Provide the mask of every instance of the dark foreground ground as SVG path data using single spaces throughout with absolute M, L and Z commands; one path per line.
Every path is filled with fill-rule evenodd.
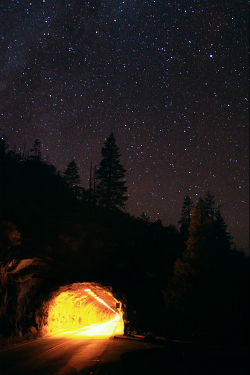
M 173 342 L 171 344 L 161 345 L 155 348 L 139 350 L 122 354 L 119 362 L 105 364 L 97 368 L 94 367 L 86 372 L 82 372 L 81 375 L 89 374 L 94 375 L 142 375 L 146 374 L 159 375 L 165 374 L 170 375 L 236 375 L 242 375 L 249 374 L 249 348 L 217 347 L 215 346 L 211 347 L 203 345 L 189 343 Z
M 172 341 L 167 342 L 163 340 L 139 336 L 131 337 L 117 336 L 104 339 L 99 339 L 91 337 L 79 337 L 75 335 L 69 337 L 53 336 L 23 343 L 0 351 L 0 374 L 7 375 L 148 375 L 231 375 L 249 375 L 249 348 L 243 347 L 211 346 L 203 344 Z

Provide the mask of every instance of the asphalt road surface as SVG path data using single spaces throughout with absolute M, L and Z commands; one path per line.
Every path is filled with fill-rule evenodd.
M 65 332 L 59 335 L 35 340 L 0 351 L 0 375 L 7 375 L 92 375 L 199 375 L 249 375 L 249 348 L 216 346 L 211 346 L 197 343 L 173 342 L 164 345 L 158 342 L 151 343 L 138 339 L 114 335 L 117 322 L 112 321 L 81 329 Z
M 119 362 L 120 358 L 123 353 L 156 347 L 157 345 L 135 340 L 118 339 L 113 337 L 115 324 L 111 322 L 103 324 L 103 329 L 101 330 L 98 324 L 91 327 L 91 330 L 86 329 L 69 331 L 61 335 L 39 339 L 6 349 L 0 352 L 0 373 L 4 375 L 23 375 L 51 375 L 90 374 L 94 375 L 100 373 L 100 369 L 104 365 Z M 98 336 L 95 335 L 98 330 Z

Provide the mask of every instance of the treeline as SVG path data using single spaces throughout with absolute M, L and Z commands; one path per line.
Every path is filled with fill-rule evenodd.
M 5 138 L 0 138 L 0 265 L 4 266 L 14 259 L 23 259 L 37 257 L 48 263 L 48 271 L 40 277 L 46 280 L 47 287 L 70 282 L 85 281 L 100 282 L 105 285 L 111 285 L 115 291 L 120 292 L 127 298 L 127 310 L 132 327 L 139 332 L 151 331 L 174 338 L 181 338 L 197 340 L 228 340 L 229 332 L 232 332 L 231 341 L 246 343 L 248 304 L 248 259 L 244 254 L 234 248 L 219 206 L 215 202 L 215 198 L 210 192 L 194 206 L 189 196 L 185 196 L 179 222 L 180 230 L 172 225 L 165 227 L 160 220 L 153 222 L 144 214 L 137 218 L 125 212 L 123 208 L 128 198 L 125 177 L 126 170 L 120 162 L 120 155 L 113 133 L 107 139 L 102 150 L 102 157 L 99 168 L 90 172 L 90 182 L 88 190 L 81 188 L 77 164 L 74 160 L 70 161 L 65 171 L 61 173 L 52 165 L 43 160 L 40 149 L 40 141 L 36 140 L 26 156 L 8 149 Z M 32 311 L 25 325 L 35 324 L 32 320 Z M 16 328 L 9 324 L 6 335 Z
M 188 235 L 182 256 L 175 261 L 172 279 L 163 292 L 165 300 L 166 311 L 169 321 L 168 330 L 181 338 L 192 339 L 197 341 L 210 342 L 216 340 L 225 344 L 233 343 L 238 345 L 249 344 L 249 337 L 247 333 L 249 328 L 248 318 L 249 308 L 249 259 L 241 252 L 231 248 L 232 240 L 220 211 L 220 207 L 216 207 L 214 196 L 207 192 L 204 201 L 201 197 L 193 210 L 191 219 L 186 215 L 187 221 L 181 220 L 183 230 L 182 234 L 186 237 L 186 225 L 188 225 Z M 184 210 L 187 214 L 187 209 L 190 205 L 190 199 L 186 197 L 184 203 Z

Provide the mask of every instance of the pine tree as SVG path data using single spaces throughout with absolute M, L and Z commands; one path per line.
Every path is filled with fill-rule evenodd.
M 127 191 L 126 182 L 124 178 L 126 170 L 120 162 L 121 153 L 120 155 L 119 150 L 116 144 L 116 140 L 112 132 L 104 144 L 104 146 L 101 151 L 103 159 L 101 160 L 99 168 L 96 173 L 96 180 L 99 181 L 96 188 L 96 193 L 98 204 L 102 207 L 109 209 L 116 207 L 124 208 L 128 197 L 125 195 Z
M 230 249 L 231 243 L 231 238 L 227 230 L 226 224 L 218 209 L 216 215 L 213 219 L 208 213 L 207 206 L 204 200 L 200 197 L 194 209 L 189 229 L 189 237 L 186 243 L 186 248 L 181 258 L 176 261 L 174 267 L 174 274 L 170 284 L 166 289 L 164 293 L 167 310 L 171 317 L 179 326 L 181 334 L 193 335 L 204 339 L 220 336 L 219 332 L 219 328 L 223 329 L 227 328 L 224 319 L 226 315 L 231 319 L 230 312 L 234 302 L 227 287 L 231 284 L 229 270 L 231 259 Z
M 29 158 L 32 159 L 37 160 L 41 160 L 42 158 L 40 149 L 41 147 L 41 141 L 39 139 L 35 139 L 35 140 L 32 147 L 29 151 Z
M 188 239 L 190 222 L 191 222 L 191 213 L 193 201 L 192 203 L 190 196 L 186 195 L 184 199 L 183 205 L 181 213 L 181 218 L 178 222 L 180 225 L 180 233 L 181 237 L 184 242 Z
M 63 173 L 67 183 L 68 183 L 69 187 L 73 190 L 76 195 L 79 195 L 78 186 L 80 183 L 80 175 L 79 175 L 77 163 L 73 160 L 70 161 L 66 169 Z
M 218 210 L 220 209 L 221 205 L 220 205 L 217 207 L 215 207 L 215 196 L 208 190 L 205 195 L 204 201 L 205 203 L 206 209 L 208 214 L 212 220 L 213 221 L 215 217 Z
M 227 225 L 221 213 L 219 208 L 216 213 L 216 215 L 215 219 L 213 223 L 214 248 L 218 253 L 218 251 L 222 252 L 226 251 L 226 252 L 230 250 L 233 243 L 232 240 L 233 239 L 230 234 L 227 230 Z
M 210 276 L 208 269 L 211 262 L 207 261 L 210 248 L 211 224 L 211 219 L 208 217 L 204 201 L 200 197 L 194 210 L 189 229 L 189 237 L 186 243 L 187 247 L 183 253 L 182 258 L 177 259 L 174 266 L 174 274 L 171 282 L 164 293 L 167 310 L 169 312 L 171 319 L 177 320 L 183 334 L 194 334 L 198 328 L 200 331 L 201 321 L 204 315 L 203 306 L 205 306 L 207 278 Z
M 194 210 L 189 229 L 189 237 L 186 243 L 187 247 L 183 254 L 181 259 L 177 259 L 174 266 L 174 273 L 170 287 L 168 298 L 170 303 L 174 303 L 175 306 L 182 305 L 182 298 L 184 302 L 189 295 L 189 290 L 193 287 L 193 283 L 196 283 L 203 275 L 204 270 L 206 266 L 207 255 L 210 249 L 210 241 L 212 224 L 210 219 L 207 214 L 205 204 L 203 200 L 200 197 Z
M 203 259 L 209 252 L 211 247 L 212 241 L 212 225 L 211 218 L 208 216 L 205 203 L 203 199 L 199 198 L 196 206 L 194 209 L 193 215 L 190 223 L 189 232 L 189 237 L 187 241 L 187 249 L 185 255 L 186 257 L 191 259 L 196 258 Z

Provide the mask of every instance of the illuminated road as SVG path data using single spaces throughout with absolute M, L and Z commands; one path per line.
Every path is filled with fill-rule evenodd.
M 91 327 L 69 331 L 59 335 L 40 339 L 7 349 L 0 352 L 0 360 L 1 374 L 6 374 L 19 375 L 23 374 L 32 375 L 52 375 L 88 374 L 92 373 L 93 375 L 98 373 L 100 368 L 103 364 L 118 361 L 122 353 L 151 347 L 153 346 L 140 341 L 113 339 L 112 336 L 117 325 L 115 319 L 109 322 L 94 325 Z

